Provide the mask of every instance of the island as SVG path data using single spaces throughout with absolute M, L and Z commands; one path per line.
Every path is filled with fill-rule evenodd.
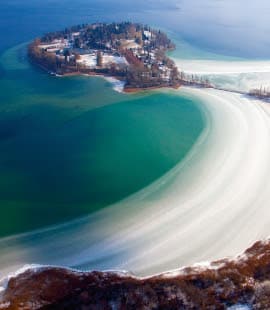
M 163 31 L 153 29 L 148 26 L 137 23 L 125 22 L 108 24 L 104 23 L 86 24 L 75 26 L 62 31 L 47 33 L 43 37 L 35 39 L 28 47 L 28 53 L 30 60 L 51 74 L 59 76 L 74 75 L 82 74 L 87 75 L 99 75 L 113 77 L 124 82 L 124 90 L 130 92 L 139 90 L 166 87 L 178 88 L 181 83 L 181 76 L 173 60 L 172 60 L 165 54 L 176 47 Z

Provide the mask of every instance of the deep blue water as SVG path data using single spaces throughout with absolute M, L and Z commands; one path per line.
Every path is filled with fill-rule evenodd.
M 142 22 L 174 31 L 179 37 L 192 44 L 211 52 L 228 55 L 252 58 L 269 58 L 270 42 L 269 37 L 270 25 L 269 21 L 270 3 L 266 0 L 261 0 L 247 4 L 245 0 L 229 0 L 225 1 L 209 0 L 159 0 L 136 1 L 126 0 L 80 0 L 76 1 L 66 0 L 50 0 L 46 1 L 36 0 L 0 0 L 0 28 L 1 34 L 0 51 L 17 43 L 26 41 L 45 32 L 80 23 L 100 21 L 115 21 L 128 20 Z

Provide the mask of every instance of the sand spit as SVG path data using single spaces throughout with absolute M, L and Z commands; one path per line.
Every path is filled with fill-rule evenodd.
M 270 106 L 237 94 L 210 89 L 182 89 L 178 92 L 187 96 L 194 96 L 202 101 L 207 124 L 206 128 L 199 140 L 185 160 L 156 182 L 129 198 L 88 217 L 46 230 L 0 240 L 1 255 L 0 260 L 0 268 L 2 277 L 26 264 L 36 264 L 67 266 L 90 270 L 128 270 L 142 276 L 154 274 L 204 261 L 210 261 L 228 256 L 235 256 L 257 240 L 267 237 L 270 233 L 269 217 L 270 185 L 268 181 L 270 169 Z

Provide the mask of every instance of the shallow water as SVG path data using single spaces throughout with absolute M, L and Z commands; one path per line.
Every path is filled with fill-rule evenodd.
M 0 186 L 0 236 L 27 231 L 71 219 L 97 210 L 122 199 L 148 185 L 164 174 L 184 158 L 200 134 L 204 126 L 202 115 L 195 102 L 177 95 L 160 92 L 127 95 L 115 92 L 109 82 L 101 78 L 79 77 L 58 78 L 52 77 L 29 64 L 23 44 L 5 51 L 0 60 L 4 73 L 0 81 L 0 142 L 0 167 L 1 171 Z
M 90 216 L 47 230 L 1 239 L 0 269 L 4 275 L 26 263 L 56 264 L 81 268 L 102 269 L 113 268 L 128 269 L 144 275 L 159 272 L 201 260 L 208 260 L 238 253 L 259 238 L 269 235 L 268 207 L 269 191 L 267 184 L 269 149 L 269 107 L 234 94 L 203 90 L 149 92 L 138 95 L 125 95 L 113 91 L 110 84 L 102 79 L 79 77 L 59 79 L 47 75 L 27 63 L 23 46 L 16 46 L 43 32 L 82 22 L 130 19 L 149 23 L 167 30 L 177 44 L 177 50 L 171 54 L 178 62 L 180 69 L 184 64 L 187 71 L 196 72 L 200 68 L 206 68 L 206 74 L 216 83 L 238 89 L 264 77 L 253 72 L 255 67 L 246 58 L 265 58 L 268 50 L 268 42 L 265 37 L 248 30 L 253 24 L 246 23 L 251 14 L 240 10 L 243 1 L 182 1 L 180 5 L 177 1 L 137 1 L 135 7 L 133 2 L 120 0 L 91 2 L 84 0 L 78 2 L 29 0 L 23 3 L 17 0 L 0 1 L 0 26 L 7 39 L 0 42 L 2 67 L 0 73 L 0 167 L 1 171 L 0 186 L 0 232 L 2 236 L 37 228 L 90 213 Z M 255 11 L 264 11 L 259 30 L 267 33 L 268 23 L 264 23 L 268 4 L 263 0 Z M 235 60 L 237 75 L 232 75 L 228 65 Z M 257 49 L 247 46 L 253 38 Z M 230 20 L 232 8 L 238 17 Z M 263 72 L 265 80 L 269 83 L 268 72 Z M 17 28 L 13 24 L 13 19 L 18 20 Z M 109 205 L 127 196 L 123 201 Z M 199 67 L 193 64 L 199 59 Z M 239 74 L 243 78 L 239 86 Z M 128 196 L 141 189 L 136 195 Z

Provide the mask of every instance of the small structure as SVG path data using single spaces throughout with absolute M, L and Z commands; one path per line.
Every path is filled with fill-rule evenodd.
M 102 67 L 103 65 L 103 55 L 101 51 L 98 51 L 97 54 L 97 66 Z

